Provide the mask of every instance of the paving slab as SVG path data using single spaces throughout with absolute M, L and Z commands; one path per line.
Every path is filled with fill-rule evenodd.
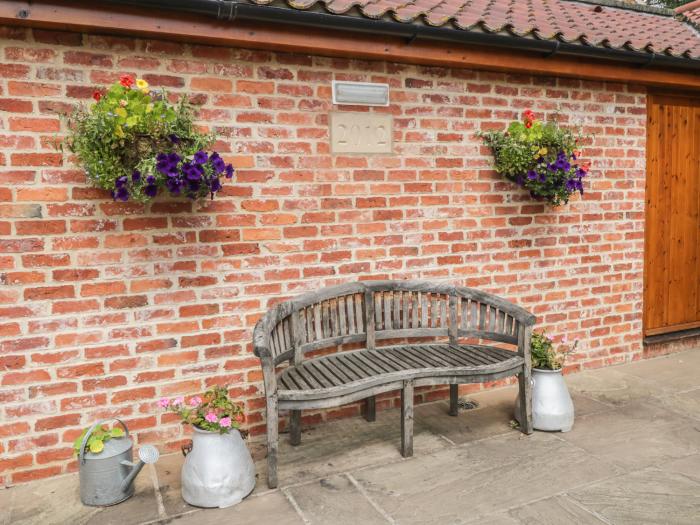
M 700 388 L 691 390 L 675 393 L 657 398 L 661 404 L 682 417 L 694 420 L 700 422 Z
M 624 373 L 625 367 L 615 367 L 593 370 L 566 376 L 566 381 L 572 393 L 578 393 L 602 403 L 612 406 L 623 406 L 630 403 L 643 400 L 660 394 L 661 385 L 649 381 L 642 378 Z
M 700 389 L 700 375 L 687 372 L 691 370 L 700 370 L 700 348 L 677 354 L 673 354 L 653 359 L 639 361 L 625 366 L 619 369 L 625 374 L 637 377 L 654 383 L 656 388 L 660 391 L 666 391 L 679 392 L 694 389 Z
M 623 475 L 613 479 L 603 481 L 569 493 L 569 495 L 587 508 L 592 509 L 615 525 L 665 524 L 684 525 L 696 525 L 700 520 L 700 484 L 684 475 L 676 472 L 668 472 L 655 467 Z
M 570 432 L 558 434 L 560 438 L 583 449 L 595 457 L 615 464 L 626 470 L 636 470 L 700 452 L 700 423 L 689 420 L 667 409 L 657 402 L 650 400 L 646 402 L 636 402 L 605 412 L 582 417 Z
M 548 496 L 576 486 L 619 474 L 619 469 L 589 456 L 579 449 L 547 433 L 536 433 L 529 437 L 514 433 L 422 456 L 397 464 L 366 469 L 353 474 L 372 499 L 398 522 L 427 524 L 466 523 L 492 513 Z
M 513 523 L 531 525 L 558 525 L 565 524 L 588 525 L 601 525 L 607 522 L 595 516 L 593 512 L 585 508 L 579 503 L 564 495 L 565 496 L 557 496 L 545 499 L 513 509 L 507 514 L 513 519 Z
M 478 407 L 470 409 L 460 409 L 458 416 L 454 417 L 447 415 L 449 404 L 442 401 L 418 406 L 414 408 L 416 422 L 427 427 L 431 432 L 445 437 L 455 444 L 463 444 L 514 431 L 511 423 L 514 417 L 514 401 L 518 393 L 517 387 L 508 387 L 490 391 L 482 392 L 461 397 L 461 399 L 478 402 Z M 578 393 L 572 393 L 577 418 L 583 416 L 610 410 L 612 407 Z
M 163 524 L 182 525 L 232 524 L 241 525 L 255 524 L 294 525 L 304 525 L 304 521 L 297 513 L 287 498 L 279 490 L 256 496 L 250 496 L 238 505 L 229 508 L 219 509 L 190 509 L 186 514 L 177 516 L 163 521 Z
M 16 486 L 0 492 L 0 506 L 6 508 L 6 513 L 10 515 L 7 523 L 14 525 L 67 525 L 84 525 L 96 523 L 107 525 L 113 524 L 136 523 L 159 518 L 154 486 L 146 468 L 135 480 L 135 495 L 124 503 L 110 507 L 88 507 L 81 504 L 79 493 L 79 481 L 77 475 L 67 475 Z
M 335 525 L 378 524 L 386 525 L 391 522 L 377 510 L 352 482 L 348 476 L 342 475 L 335 475 L 315 482 L 287 489 L 287 491 L 296 503 L 307 522 L 313 524 L 331 524 Z
M 278 459 L 278 475 L 280 487 L 301 483 L 339 473 L 379 464 L 400 461 L 400 410 L 393 409 L 377 413 L 376 421 L 371 423 L 359 417 L 323 423 L 315 427 L 302 429 L 301 445 L 294 447 L 290 445 L 287 435 L 281 435 Z M 449 447 L 449 443 L 434 433 L 419 421 L 414 422 L 414 450 L 416 455 L 422 455 Z M 263 460 L 257 464 L 259 484 L 266 482 L 266 465 Z

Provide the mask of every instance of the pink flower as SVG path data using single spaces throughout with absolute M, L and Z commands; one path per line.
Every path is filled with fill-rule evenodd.
M 195 396 L 191 398 L 189 402 L 190 406 L 195 407 L 201 403 L 202 402 L 202 398 L 199 396 Z
M 184 399 L 181 395 L 180 397 L 175 398 L 172 403 L 175 406 L 180 406 L 184 404 Z
M 161 408 L 166 408 L 169 406 L 170 402 L 167 398 L 161 398 L 158 402 L 158 406 Z
M 216 423 L 218 420 L 218 419 L 217 415 L 213 412 L 206 413 L 205 420 L 212 423 Z
M 224 428 L 230 428 L 232 424 L 232 421 L 230 417 L 224 417 L 219 421 L 219 425 Z

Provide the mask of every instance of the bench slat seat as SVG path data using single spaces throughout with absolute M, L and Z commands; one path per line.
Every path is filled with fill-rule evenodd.
M 462 377 L 510 371 L 522 366 L 523 358 L 514 352 L 483 345 L 416 344 L 384 347 L 372 350 L 362 349 L 319 357 L 285 369 L 279 376 L 278 400 L 301 400 L 327 399 L 329 395 L 345 395 L 387 383 L 393 380 L 408 380 L 426 377 Z
M 449 385 L 450 393 L 449 415 L 458 416 L 459 384 L 488 382 L 514 375 L 518 376 L 522 432 L 532 433 L 530 339 L 535 316 L 518 306 L 489 293 L 448 283 L 412 280 L 392 281 L 377 280 L 350 283 L 324 288 L 275 304 L 256 325 L 253 336 L 254 353 L 261 359 L 266 401 L 268 487 L 277 487 L 277 459 L 281 412 L 287 411 L 290 442 L 294 446 L 301 444 L 301 410 L 335 407 L 360 400 L 365 400 L 364 418 L 369 422 L 376 419 L 376 395 L 391 391 L 401 391 L 401 452 L 406 458 L 413 454 L 413 408 L 415 387 Z M 424 342 L 396 344 L 396 340 Z M 481 344 L 465 344 L 474 340 Z

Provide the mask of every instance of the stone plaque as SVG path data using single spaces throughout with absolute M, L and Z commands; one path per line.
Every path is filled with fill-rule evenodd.
M 339 112 L 331 112 L 329 121 L 330 125 L 331 153 L 336 154 L 392 154 L 393 146 L 392 141 L 393 117 L 390 115 L 371 113 Z

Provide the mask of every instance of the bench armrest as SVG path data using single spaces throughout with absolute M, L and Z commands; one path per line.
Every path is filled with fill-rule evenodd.
M 265 318 L 261 318 L 255 325 L 253 337 L 253 350 L 255 355 L 260 359 L 264 382 L 266 398 L 269 398 L 277 394 L 277 381 L 274 362 L 268 345 L 269 337 L 265 332 Z

